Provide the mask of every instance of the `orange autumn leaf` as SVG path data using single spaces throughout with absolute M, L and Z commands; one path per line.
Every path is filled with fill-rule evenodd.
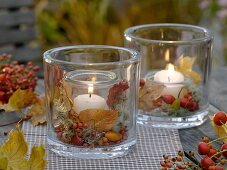
M 17 89 L 9 99 L 9 102 L 6 104 L 0 105 L 0 109 L 2 109 L 6 111 L 7 112 L 17 111 L 23 108 L 25 108 L 31 105 L 37 101 L 37 97 L 36 99 L 37 94 L 32 91 L 28 90 L 25 90 Z
M 214 128 L 214 130 L 218 137 L 219 136 L 220 138 L 223 137 L 227 136 L 227 129 L 223 126 L 217 126 L 213 121 L 213 116 L 209 116 L 209 117 L 212 121 L 211 120 L 211 124 Z M 223 139 L 222 139 L 224 143 L 227 143 L 227 138 Z
M 35 103 L 28 111 L 27 116 L 31 117 L 32 124 L 35 126 L 37 126 L 37 125 L 46 123 L 46 108 L 45 97 L 43 97 Z
M 95 129 L 100 132 L 105 131 L 110 131 L 113 126 L 118 116 L 118 111 L 112 110 L 94 109 L 89 109 L 81 111 L 79 115 L 79 119 L 81 122 L 89 124 L 94 125 Z

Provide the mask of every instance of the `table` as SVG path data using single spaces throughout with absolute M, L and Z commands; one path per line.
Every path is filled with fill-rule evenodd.
M 222 110 L 227 112 L 227 67 L 214 67 L 212 71 L 210 83 L 210 101 L 211 105 L 210 110 L 210 115 L 211 115 L 216 112 Z M 179 134 L 181 141 L 183 147 L 185 151 L 197 151 L 197 145 L 201 138 L 206 136 L 210 138 L 210 139 L 214 139 L 217 138 L 216 134 L 215 134 L 211 125 L 210 124 L 210 120 L 208 120 L 202 125 L 197 127 L 179 130 Z M 221 145 L 220 141 L 217 145 Z M 199 157 L 201 156 L 197 154 L 198 158 Z
M 215 111 L 222 110 L 227 111 L 227 67 L 217 67 L 219 68 L 214 68 L 211 75 L 210 92 L 210 104 L 211 102 L 210 112 L 211 116 Z M 179 133 L 182 145 L 184 150 L 187 151 L 197 151 L 197 145 L 201 138 L 205 136 L 210 137 L 208 138 L 213 139 L 217 137 L 214 132 L 212 126 L 209 124 L 211 120 L 207 120 L 203 125 L 197 127 L 179 130 Z M 5 136 L 3 132 L 11 130 L 16 125 L 9 125 L 11 126 L 0 127 L 0 143 L 1 145 L 5 139 L 6 141 L 7 137 L 8 136 Z M 15 114 L 12 118 L 8 118 L 12 120 L 6 120 L 0 119 L 0 124 L 7 121 L 9 122 L 15 119 Z M 42 82 L 39 82 L 39 85 L 40 89 L 44 89 L 43 88 Z M 20 114 L 16 114 L 16 118 L 18 118 L 22 116 Z M 221 145 L 221 141 L 217 144 Z M 200 157 L 199 155 L 196 156 Z

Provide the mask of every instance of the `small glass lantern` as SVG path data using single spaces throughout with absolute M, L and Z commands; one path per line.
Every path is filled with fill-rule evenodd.
M 103 159 L 121 156 L 126 154 L 133 149 L 136 143 L 136 119 L 137 101 L 139 82 L 139 57 L 136 51 L 124 48 L 108 46 L 72 46 L 52 49 L 44 53 L 45 79 L 45 83 L 47 103 L 48 124 L 47 143 L 49 148 L 53 151 L 61 155 L 89 159 Z
M 125 47 L 131 48 L 139 51 L 142 57 L 141 69 L 141 80 L 139 94 L 139 110 L 138 123 L 150 125 L 157 127 L 176 128 L 186 128 L 201 125 L 206 119 L 206 115 L 208 114 L 209 98 L 209 78 L 211 65 L 212 37 L 211 33 L 206 29 L 198 26 L 179 24 L 152 24 L 148 25 L 144 25 L 128 28 L 125 32 Z

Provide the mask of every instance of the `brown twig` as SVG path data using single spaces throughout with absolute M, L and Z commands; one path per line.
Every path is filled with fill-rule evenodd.
M 184 150 L 184 155 L 191 161 L 197 165 L 200 166 L 200 164 L 197 159 L 191 156 L 186 152 Z
M 2 127 L 10 125 L 17 123 L 19 123 L 20 121 L 20 123 L 24 121 L 26 121 L 30 119 L 32 117 L 25 117 L 27 118 L 20 119 L 9 123 L 3 124 L 0 125 L 0 127 Z

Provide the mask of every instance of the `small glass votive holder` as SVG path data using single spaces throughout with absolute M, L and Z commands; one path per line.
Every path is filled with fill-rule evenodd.
M 76 46 L 63 47 L 52 49 L 44 53 L 44 70 L 48 120 L 47 143 L 49 149 L 61 155 L 66 156 L 87 159 L 104 159 L 117 157 L 125 155 L 135 147 L 136 141 L 136 117 L 139 80 L 139 74 L 140 58 L 137 52 L 133 50 L 119 47 L 108 46 L 88 45 Z
M 209 99 L 209 79 L 211 64 L 212 43 L 213 39 L 212 35 L 207 29 L 200 27 L 191 25 L 179 24 L 150 24 L 148 25 L 144 25 L 136 26 L 126 29 L 124 34 L 125 40 L 125 47 L 137 50 L 141 55 L 141 77 L 139 93 L 139 108 L 138 123 L 157 127 L 172 128 L 186 128 L 201 125 L 206 119 L 208 113 Z

